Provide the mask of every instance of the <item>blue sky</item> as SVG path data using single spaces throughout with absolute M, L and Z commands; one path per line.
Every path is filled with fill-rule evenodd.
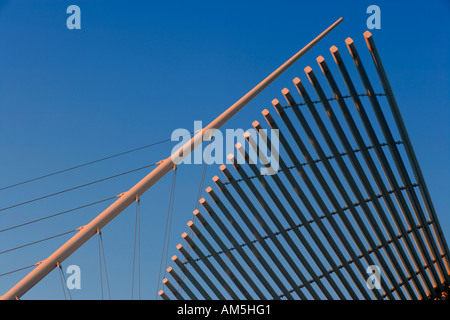
M 308 65 L 317 68 L 315 59 L 319 54 L 332 61 L 328 49 L 334 44 L 347 56 L 344 40 L 352 36 L 367 65 L 371 63 L 362 34 L 366 30 L 367 6 L 377 4 L 381 9 L 381 29 L 372 31 L 424 174 L 446 237 L 450 239 L 449 197 L 449 118 L 450 70 L 448 30 L 449 3 L 445 1 L 318 1 L 263 1 L 0 1 L 0 108 L 0 188 L 52 172 L 169 138 L 175 128 L 193 129 L 193 121 L 200 120 L 207 124 L 339 17 L 345 17 L 342 24 L 243 110 L 226 127 L 247 129 L 273 98 L 282 98 L 280 92 L 296 76 L 305 78 L 303 68 Z M 175 143 L 160 145 L 18 187 L 0 191 L 0 206 L 4 207 L 152 163 L 167 157 Z M 171 174 L 142 197 L 142 294 L 151 299 L 155 297 L 165 219 L 168 206 Z M 147 171 L 143 170 L 69 193 L 0 212 L 0 229 L 36 218 L 116 195 L 127 190 L 143 177 Z M 105 229 L 103 235 L 113 298 L 128 299 L 131 294 L 131 279 L 134 209 L 132 205 Z M 106 207 L 105 203 L 78 212 L 0 234 L 0 251 L 70 230 L 87 223 Z M 200 180 L 202 165 L 191 165 L 178 168 L 173 226 L 168 255 L 176 254 L 175 245 L 183 239 L 178 235 L 187 230 L 186 222 L 191 219 Z M 70 292 L 74 298 L 99 299 L 97 241 L 92 239 L 63 264 L 79 264 L 82 271 L 82 290 Z M 64 236 L 44 243 L 0 255 L 0 273 L 32 264 L 45 258 L 63 243 Z M 57 273 L 53 272 L 23 298 L 64 299 Z M 66 9 L 71 3 L 81 7 L 81 30 L 68 30 Z M 27 270 L 0 278 L 0 293 L 4 292 L 24 276 Z M 211 177 L 219 173 L 217 166 L 209 166 L 205 186 L 211 185 Z

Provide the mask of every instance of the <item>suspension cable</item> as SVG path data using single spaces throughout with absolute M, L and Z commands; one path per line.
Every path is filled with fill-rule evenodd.
M 207 159 L 204 159 L 204 161 L 202 169 L 202 173 L 198 189 L 197 196 L 195 203 L 195 209 L 198 209 L 199 203 L 200 198 L 202 193 L 205 179 L 206 175 L 206 170 L 208 165 L 207 163 L 209 159 L 209 152 L 207 155 Z M 205 149 L 206 150 L 211 147 L 212 141 L 212 136 L 211 139 L 209 143 Z M 195 215 L 193 215 L 193 219 L 196 219 Z
M 177 168 L 178 167 L 174 166 L 174 170 L 172 178 L 171 190 L 170 191 L 168 211 L 167 213 L 165 230 L 162 249 L 160 264 L 158 275 L 157 287 L 155 299 L 158 297 L 159 286 L 162 270 L 162 265 L 164 260 L 165 260 L 163 277 L 165 277 L 165 273 L 167 266 L 167 258 L 170 236 L 171 224 L 173 208 L 174 199 L 175 191 L 176 176 Z
M 196 199 L 194 207 L 194 210 L 198 209 L 199 205 L 199 201 L 202 194 L 205 179 L 206 175 L 206 170 L 208 165 L 207 162 L 208 162 L 210 153 L 207 153 L 207 157 L 204 161 L 202 168 L 202 172 L 200 180 Z M 213 137 L 211 135 L 210 139 L 211 139 L 209 143 L 205 149 L 206 150 L 211 147 Z M 178 290 L 180 293 L 183 291 L 179 283 L 178 286 Z M 196 222 L 196 218 L 197 219 L 195 215 L 193 215 L 192 221 Z M 193 233 L 191 229 L 189 230 L 189 234 L 191 237 Z M 184 279 L 185 274 L 183 272 L 181 277 L 183 281 Z M 190 246 L 188 246 L 187 251 L 190 252 Z
M 135 219 L 134 242 L 133 259 L 132 274 L 132 281 L 131 296 L 131 300 L 133 300 L 134 286 L 134 274 L 135 270 L 136 254 L 136 248 L 138 252 L 137 257 L 138 255 L 138 299 L 140 300 L 141 296 L 140 295 L 141 291 L 140 284 L 140 233 L 140 200 L 138 196 L 136 196 L 136 212 Z
M 110 159 L 144 149 L 167 142 L 174 141 L 171 139 L 165 139 L 146 145 L 115 154 L 101 158 L 78 165 L 40 176 L 16 183 L 0 188 L 0 191 L 19 186 L 28 183 L 39 180 L 59 174 L 86 166 L 90 165 Z M 376 96 L 386 96 L 386 94 L 382 93 L 375 93 Z M 327 98 L 327 101 L 332 101 L 337 99 L 335 97 Z M 359 97 L 363 97 L 368 96 L 368 94 L 358 94 Z M 344 95 L 343 98 L 346 99 L 352 97 L 349 95 Z M 319 101 L 312 101 L 313 105 L 321 102 Z M 305 103 L 298 103 L 297 106 L 301 106 L 305 105 Z M 283 108 L 290 108 L 293 106 L 289 105 L 287 106 L 283 106 Z M 186 135 L 190 135 L 196 133 L 193 131 Z M 179 137 L 186 136 L 183 135 Z
M 64 273 L 64 272 L 60 263 L 57 263 L 57 268 L 59 269 L 61 284 L 62 284 L 62 288 L 64 295 L 65 300 L 67 300 L 65 291 L 66 291 L 67 284 L 66 279 Z M 72 300 L 71 293 L 70 295 L 70 291 L 67 287 L 67 292 L 69 296 L 69 299 Z
M 107 198 L 84 205 L 74 208 L 66 210 L 53 214 L 36 219 L 16 225 L 3 229 L 0 230 L 0 233 L 24 226 L 41 221 L 61 215 L 67 213 L 71 212 L 97 204 L 111 200 L 117 198 L 117 196 Z
M 169 244 L 170 241 L 171 225 L 173 213 L 174 201 L 175 192 L 176 174 L 177 168 L 176 166 L 174 167 L 173 180 L 171 194 L 171 198 L 169 204 L 169 221 L 167 238 L 167 242 L 165 256 L 164 276 L 165 278 L 165 274 L 167 267 L 167 259 Z
M 114 178 L 134 172 L 158 165 L 160 163 L 155 163 L 148 165 L 134 169 L 114 175 L 104 178 L 98 180 L 92 181 L 88 183 L 80 185 L 74 187 L 43 196 L 33 199 L 16 204 L 7 207 L 1 208 L 0 207 L 0 211 L 3 211 L 16 207 L 33 202 L 47 198 L 67 192 L 75 190 L 84 187 L 97 183 L 105 181 Z
M 100 241 L 102 254 L 103 258 L 103 262 L 105 271 L 105 275 L 107 287 L 108 292 L 109 300 L 111 300 L 111 296 L 110 289 L 109 280 L 108 276 L 107 267 L 105 253 L 103 242 L 102 234 L 100 230 L 99 235 L 99 237 Z
M 106 264 L 105 254 L 103 245 L 102 232 L 99 230 L 97 230 L 98 239 L 99 259 L 100 279 L 101 294 L 102 300 L 104 300 L 103 291 L 104 291 L 103 286 L 103 277 L 102 260 L 103 257 L 103 264 L 105 271 L 105 276 L 108 294 L 109 296 L 109 300 L 111 300 L 111 297 L 109 283 Z
M 132 149 L 105 157 L 78 165 L 57 171 L 47 174 L 33 178 L 20 182 L 16 183 L 0 188 L 0 191 L 19 186 L 28 183 L 39 180 L 59 174 L 90 165 L 110 159 L 144 149 L 164 143 L 172 141 L 172 137 L 171 139 L 167 139 L 158 141 L 150 144 Z M 186 135 L 190 135 L 196 132 L 191 132 Z M 179 137 L 186 136 L 183 135 Z
M 62 270 L 59 264 L 58 265 L 58 271 L 61 282 L 62 290 L 64 295 L 64 299 L 67 300 L 65 286 L 65 281 L 63 281 Z
M 77 229 L 73 230 L 72 230 L 62 233 L 52 236 L 35 241 L 22 245 L 9 249 L 5 250 L 0 252 L 0 254 L 2 254 L 16 250 L 32 245 L 49 240 L 71 233 L 78 231 Z
M 99 255 L 99 267 L 100 281 L 101 295 L 101 299 L 104 300 L 103 293 L 103 278 L 102 280 L 103 275 L 102 270 L 102 266 L 101 251 L 100 238 L 99 233 L 100 235 L 100 230 L 97 230 Z
M 36 266 L 36 264 L 31 264 L 33 265 L 30 265 L 23 267 L 12 270 L 4 273 L 0 274 L 0 277 L 4 276 L 20 271 L 31 268 Z

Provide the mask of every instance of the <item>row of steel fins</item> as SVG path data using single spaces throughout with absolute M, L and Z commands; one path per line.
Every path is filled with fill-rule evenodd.
M 371 33 L 366 31 L 364 37 L 384 93 L 376 94 L 352 39 L 348 38 L 345 42 L 355 66 L 365 93 L 358 93 L 337 47 L 331 47 L 330 51 L 349 95 L 343 95 L 323 56 L 316 59 L 334 97 L 327 98 L 312 69 L 308 67 L 304 70 L 319 100 L 312 101 L 300 79 L 296 77 L 292 82 L 304 102 L 298 103 L 288 89 L 283 89 L 282 94 L 287 102 L 285 107 L 275 98 L 272 103 L 278 115 L 279 121 L 267 110 L 261 112 L 270 129 L 277 129 L 280 148 L 277 174 L 263 175 L 249 153 L 258 155 L 260 163 L 270 163 L 257 148 L 262 147 L 270 148 L 272 140 L 262 124 L 256 121 L 252 124 L 261 141 L 267 141 L 267 146 L 259 146 L 249 132 L 244 135 L 250 152 L 240 143 L 236 144 L 237 151 L 247 161 L 242 165 L 231 153 L 228 157 L 235 171 L 235 175 L 224 165 L 219 167 L 226 181 L 215 176 L 213 180 L 219 192 L 210 187 L 206 189 L 210 202 L 203 198 L 199 201 L 207 216 L 195 209 L 195 222 L 187 222 L 191 232 L 181 235 L 189 247 L 179 244 L 177 248 L 183 259 L 173 256 L 172 260 L 180 271 L 180 276 L 171 266 L 167 270 L 175 283 L 166 278 L 162 281 L 166 289 L 159 292 L 160 298 L 168 300 L 171 293 L 175 299 L 357 299 L 445 299 L 448 295 L 450 280 L 449 251 L 420 168 Z M 367 266 L 380 266 L 380 288 L 370 288 L 367 282 L 369 276 Z M 381 99 L 388 103 L 400 141 L 396 141 L 381 104 Z M 327 147 L 323 147 L 305 114 L 307 109 Z M 367 99 L 376 118 L 377 130 L 362 102 Z M 315 107 L 320 102 L 329 121 L 328 127 Z M 347 98 L 351 98 L 355 110 L 351 112 Z M 337 104 L 340 114 L 332 108 L 331 101 Z M 359 117 L 359 127 L 353 115 L 356 111 Z M 312 146 L 318 158 L 313 158 L 310 151 Z M 357 146 L 355 150 L 349 138 L 349 133 Z M 379 141 L 381 132 L 385 142 Z M 362 125 L 366 135 L 359 130 Z

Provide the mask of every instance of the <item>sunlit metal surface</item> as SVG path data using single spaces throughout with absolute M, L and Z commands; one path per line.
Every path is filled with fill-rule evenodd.
M 199 210 L 194 211 L 195 221 L 188 222 L 189 232 L 182 235 L 188 247 L 178 244 L 180 255 L 171 257 L 177 267 L 167 269 L 175 283 L 163 279 L 167 289 L 158 292 L 163 299 L 393 299 L 444 299 L 448 294 L 450 281 L 449 250 L 404 123 L 371 34 L 366 32 L 364 37 L 375 67 L 376 75 L 370 75 L 383 89 L 384 93 L 376 93 L 352 39 L 344 40 L 354 65 L 346 66 L 337 47 L 331 47 L 331 63 L 321 56 L 317 58 L 318 72 L 307 66 L 304 73 L 318 100 L 312 98 L 299 78 L 293 79 L 294 94 L 287 87 L 280 92 L 287 105 L 274 98 L 272 102 L 276 115 L 267 110 L 261 111 L 266 124 L 255 121 L 252 125 L 267 147 L 271 145 L 266 129 L 279 129 L 279 171 L 272 175 L 261 175 L 259 163 L 267 163 L 258 152 L 256 142 L 248 132 L 245 136 L 247 145 L 236 144 L 237 151 L 247 161 L 240 165 L 231 154 L 232 165 L 219 167 L 224 179 L 213 177 L 214 187 L 205 189 L 210 199 L 199 200 L 205 215 Z M 380 269 L 378 288 L 371 272 Z M 260 157 L 258 164 L 250 161 L 251 155 Z M 327 87 L 319 83 L 318 77 L 326 79 Z M 364 88 L 364 93 L 358 93 L 356 87 Z

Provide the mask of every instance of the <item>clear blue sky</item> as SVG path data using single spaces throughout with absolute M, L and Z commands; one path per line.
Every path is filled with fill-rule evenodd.
M 371 65 L 363 37 L 369 4 L 377 4 L 381 9 L 381 29 L 372 31 L 382 57 L 446 236 L 450 240 L 449 196 L 450 180 L 449 125 L 450 71 L 448 25 L 450 5 L 447 1 L 211 1 L 0 1 L 0 171 L 0 187 L 8 185 L 168 138 L 175 128 L 193 129 L 193 120 L 208 123 L 338 18 L 345 17 L 342 24 L 230 122 L 229 127 L 250 128 L 252 120 L 260 119 L 260 111 L 275 98 L 281 99 L 280 89 L 291 85 L 295 76 L 305 79 L 303 68 L 309 64 L 319 73 L 315 59 L 319 54 L 331 61 L 329 47 L 336 44 L 347 57 L 344 39 L 352 37 L 367 63 Z M 152 163 L 167 157 L 174 144 L 167 143 L 70 172 L 0 192 L 0 208 Z M 142 221 L 142 296 L 152 300 L 155 296 L 165 219 L 167 211 L 171 178 L 170 174 L 143 197 L 141 207 Z M 147 169 L 110 181 L 0 212 L 0 229 L 115 195 L 127 190 L 143 177 Z M 131 274 L 135 207 L 131 206 L 103 230 L 103 236 L 113 299 L 128 299 L 131 295 Z M 107 206 L 103 204 L 0 234 L 0 251 L 77 228 L 87 223 Z M 191 219 L 202 169 L 200 165 L 180 167 L 177 178 L 175 209 L 169 255 L 177 254 L 175 245 L 182 241 L 180 234 L 187 230 L 186 222 Z M 71 290 L 73 298 L 100 299 L 97 241 L 93 239 L 63 264 L 78 264 L 82 271 L 82 290 Z M 0 273 L 32 264 L 45 258 L 68 237 L 60 238 L 0 255 Z M 23 298 L 63 299 L 58 273 L 53 272 Z M 81 7 L 81 30 L 68 30 L 66 9 L 71 3 Z M 4 293 L 28 272 L 24 271 L 0 278 L 0 294 Z M 212 184 L 210 177 L 220 173 L 217 166 L 210 166 L 205 187 Z

